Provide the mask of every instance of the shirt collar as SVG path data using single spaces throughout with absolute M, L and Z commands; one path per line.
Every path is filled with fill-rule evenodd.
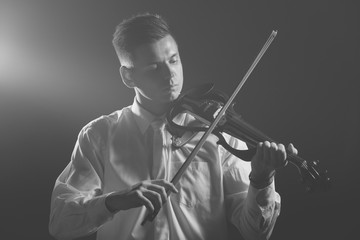
M 142 134 L 144 134 L 148 128 L 151 123 L 157 119 L 162 118 L 160 119 L 164 119 L 165 115 L 165 114 L 160 117 L 154 115 L 142 107 L 138 102 L 135 96 L 134 101 L 131 107 L 131 111 L 133 112 L 135 119 L 136 123 L 138 126 Z

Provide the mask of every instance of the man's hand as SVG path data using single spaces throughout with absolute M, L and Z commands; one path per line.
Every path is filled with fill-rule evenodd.
M 256 153 L 252 159 L 251 164 L 252 168 L 251 179 L 255 182 L 261 183 L 260 182 L 269 180 L 274 174 L 276 169 L 286 166 L 287 162 L 286 157 L 287 159 L 287 154 L 285 148 L 283 144 L 279 144 L 272 142 L 265 141 L 258 144 Z M 292 144 L 288 144 L 288 149 L 289 153 L 296 155 L 298 153 L 297 149 Z
M 134 208 L 139 207 L 144 205 L 148 209 L 149 213 L 156 213 L 160 210 L 162 205 L 166 202 L 167 197 L 167 190 L 177 194 L 178 191 L 173 184 L 165 180 L 148 180 L 139 183 L 133 186 L 129 189 L 123 191 L 115 192 L 107 196 L 105 203 L 108 209 L 112 212 Z

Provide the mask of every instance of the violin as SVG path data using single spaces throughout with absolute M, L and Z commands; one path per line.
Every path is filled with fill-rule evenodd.
M 204 130 L 204 134 L 171 181 L 175 185 L 177 184 L 189 165 L 203 145 L 210 134 L 215 134 L 219 140 L 217 143 L 222 146 L 231 153 L 243 160 L 250 161 L 256 151 L 256 147 L 259 142 L 265 141 L 276 142 L 243 120 L 233 109 L 234 103 L 232 102 L 276 36 L 278 31 L 272 31 L 269 37 L 246 73 L 230 97 L 219 91 L 214 91 L 214 84 L 206 84 L 196 88 L 191 89 L 181 95 L 175 100 L 167 113 L 166 119 L 167 123 L 166 125 L 169 132 L 173 135 L 173 139 L 179 138 L 190 132 L 194 135 Z M 287 152 L 288 157 L 287 160 L 296 166 L 301 176 L 302 182 L 306 185 L 306 189 L 311 192 L 328 189 L 330 185 L 330 179 L 327 175 L 327 171 L 321 171 L 319 168 L 319 161 L 306 161 L 298 156 Z M 173 120 L 179 113 L 187 113 L 192 115 L 197 119 L 201 121 L 203 126 L 183 126 L 176 124 Z M 245 142 L 250 147 L 249 150 L 240 150 L 232 148 L 225 140 L 222 133 L 226 133 Z M 151 221 L 156 217 L 156 214 L 148 214 L 140 225 L 144 225 L 148 220 Z
M 209 125 L 215 118 L 228 99 L 228 96 L 224 93 L 214 89 L 214 84 L 208 83 L 189 90 L 179 96 L 167 113 L 166 120 L 166 125 L 167 129 L 172 135 L 174 139 L 183 137 L 185 133 L 190 132 L 194 134 L 207 131 Z M 234 109 L 234 104 L 233 102 L 212 132 L 219 139 L 217 143 L 223 147 L 228 151 L 242 160 L 246 161 L 250 161 L 255 153 L 257 144 L 264 141 L 277 142 L 266 135 L 245 121 Z M 317 192 L 327 190 L 330 186 L 330 179 L 327 175 L 327 170 L 321 169 L 318 161 L 307 161 L 297 155 L 287 152 L 287 161 L 296 166 L 301 177 L 301 182 L 305 185 L 307 192 Z M 187 113 L 191 115 L 201 123 L 194 126 L 183 126 L 174 122 L 174 118 L 180 113 Z M 249 150 L 239 150 L 232 147 L 227 143 L 223 135 L 224 133 L 241 140 L 247 144 Z

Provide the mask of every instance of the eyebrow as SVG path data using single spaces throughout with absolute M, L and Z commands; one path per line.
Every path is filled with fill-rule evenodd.
M 161 62 L 157 61 L 152 61 L 148 63 L 147 63 L 145 67 L 153 64 L 157 64 Z M 173 53 L 169 58 L 170 59 L 174 57 L 176 57 L 180 54 L 177 52 Z
M 178 52 L 177 52 L 173 54 L 169 57 L 172 58 L 176 56 L 178 56 Z

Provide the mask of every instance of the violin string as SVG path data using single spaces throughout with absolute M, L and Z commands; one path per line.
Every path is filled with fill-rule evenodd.
M 266 140 L 267 141 L 271 142 L 275 142 L 275 141 L 258 130 L 253 127 L 249 124 L 242 120 L 240 120 L 238 116 L 230 112 L 229 112 L 227 116 L 229 116 L 230 121 L 228 121 L 229 126 L 232 128 L 232 131 L 228 131 L 234 133 L 239 131 L 239 127 L 240 125 L 241 129 L 247 131 L 242 135 L 239 137 L 245 138 L 244 140 L 249 143 L 252 147 L 256 147 L 258 142 Z M 303 159 L 297 155 L 292 154 L 287 151 L 288 159 L 294 161 L 298 167 L 302 167 L 303 168 L 308 169 L 307 161 Z
M 249 124 L 243 120 L 239 119 L 238 116 L 235 115 L 230 112 L 229 111 L 229 116 L 231 121 L 229 122 L 231 123 L 235 126 L 233 127 L 238 127 L 236 124 L 236 123 L 246 131 L 248 132 L 246 133 L 252 134 L 253 137 L 259 141 L 261 140 L 274 141 L 263 133 L 253 127 Z

